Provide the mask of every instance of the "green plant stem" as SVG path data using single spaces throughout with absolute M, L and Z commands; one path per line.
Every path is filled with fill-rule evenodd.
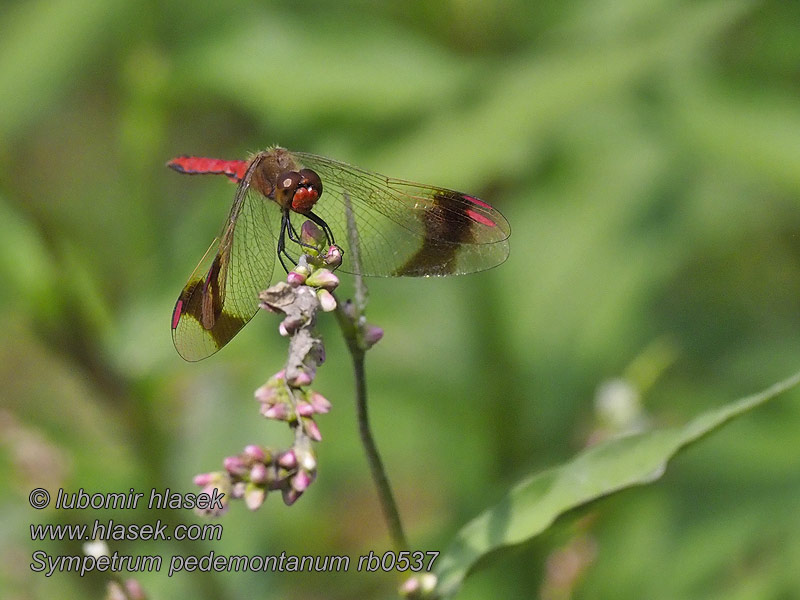
M 363 338 L 364 313 L 367 299 L 367 291 L 360 274 L 361 270 L 358 232 L 354 216 L 352 212 L 349 195 L 345 189 L 343 195 L 348 226 L 347 231 L 355 274 L 355 296 L 352 310 L 345 310 L 337 299 L 336 316 L 351 355 L 354 369 L 357 418 L 360 438 L 365 451 L 373 480 L 377 488 L 379 500 L 393 543 L 397 550 L 404 550 L 409 547 L 402 525 L 399 513 L 383 463 L 372 435 L 368 417 L 365 360 L 366 345 Z
M 372 477 L 377 488 L 380 504 L 389 529 L 390 535 L 397 550 L 403 550 L 408 548 L 408 543 L 402 525 L 398 509 L 379 453 L 371 432 L 368 415 L 366 382 L 364 364 L 365 352 L 359 348 L 355 353 L 351 347 L 351 353 L 355 377 L 357 418 L 360 438 L 366 454 Z
M 394 546 L 399 550 L 407 549 L 408 545 L 406 537 L 402 527 L 400 516 L 383 463 L 372 435 L 368 416 L 366 378 L 365 371 L 365 351 L 360 342 L 360 329 L 354 321 L 358 321 L 358 317 L 352 319 L 337 301 L 338 307 L 336 313 L 337 319 L 341 328 L 352 358 L 355 382 L 355 397 L 357 418 L 360 438 L 365 451 L 371 474 L 376 486 L 382 510 L 387 523 Z

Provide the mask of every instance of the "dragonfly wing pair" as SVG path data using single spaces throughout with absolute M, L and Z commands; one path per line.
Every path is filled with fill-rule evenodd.
M 377 276 L 440 276 L 481 271 L 501 264 L 508 258 L 510 227 L 501 213 L 477 198 L 451 190 L 389 178 L 351 165 L 311 154 L 288 152 L 280 147 L 257 154 L 251 161 L 226 161 L 188 157 L 178 157 L 167 165 L 187 174 L 221 173 L 238 182 L 234 203 L 220 235 L 193 273 L 177 301 L 172 318 L 173 341 L 180 356 L 189 361 L 200 360 L 219 351 L 258 311 L 258 293 L 269 286 L 272 278 L 283 210 L 262 186 L 252 185 L 257 168 L 275 160 L 295 171 L 310 169 L 320 176 L 324 192 L 313 206 L 313 212 L 328 224 L 343 252 L 342 271 L 356 273 L 348 240 L 346 203 L 349 199 L 359 236 L 361 274 Z M 301 251 L 290 244 L 286 248 L 296 256 Z

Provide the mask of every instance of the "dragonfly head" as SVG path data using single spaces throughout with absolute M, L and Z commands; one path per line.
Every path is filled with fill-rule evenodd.
M 281 207 L 290 209 L 301 214 L 306 213 L 312 209 L 322 193 L 322 182 L 317 173 L 309 169 L 303 169 L 298 172 L 294 171 L 284 171 L 277 178 L 275 194 L 275 200 Z

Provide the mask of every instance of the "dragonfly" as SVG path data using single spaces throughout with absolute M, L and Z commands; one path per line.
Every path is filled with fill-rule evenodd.
M 318 155 L 290 151 L 278 146 L 257 153 L 246 160 L 227 160 L 183 155 L 168 161 L 167 166 L 183 174 L 222 174 L 237 184 L 233 205 L 220 233 L 194 271 L 175 302 L 171 323 L 173 341 L 178 354 L 188 361 L 199 361 L 219 351 L 249 322 L 259 309 L 258 293 L 271 283 L 276 255 L 286 271 L 286 259 L 295 264 L 304 249 L 291 218 L 311 220 L 321 228 L 330 244 L 336 244 L 342 252 L 341 271 L 369 276 L 400 276 L 425 277 L 463 274 L 484 271 L 505 262 L 509 254 L 510 224 L 498 210 L 476 197 L 445 188 L 396 179 Z M 359 261 L 355 265 L 348 238 L 348 218 L 356 225 Z

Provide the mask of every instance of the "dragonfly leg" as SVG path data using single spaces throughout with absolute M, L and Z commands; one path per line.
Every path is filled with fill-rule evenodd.
M 296 260 L 290 255 L 288 253 L 285 246 L 285 240 L 287 229 L 289 232 L 289 238 L 292 239 L 292 235 L 293 229 L 289 217 L 288 211 L 284 211 L 281 221 L 281 228 L 278 240 L 277 251 L 279 259 L 285 271 L 288 273 L 289 271 L 284 260 L 284 257 L 288 258 L 293 265 L 297 264 Z
M 298 233 L 291 222 L 290 215 L 287 214 L 287 230 L 288 236 L 291 241 L 304 246 L 300 240 Z

